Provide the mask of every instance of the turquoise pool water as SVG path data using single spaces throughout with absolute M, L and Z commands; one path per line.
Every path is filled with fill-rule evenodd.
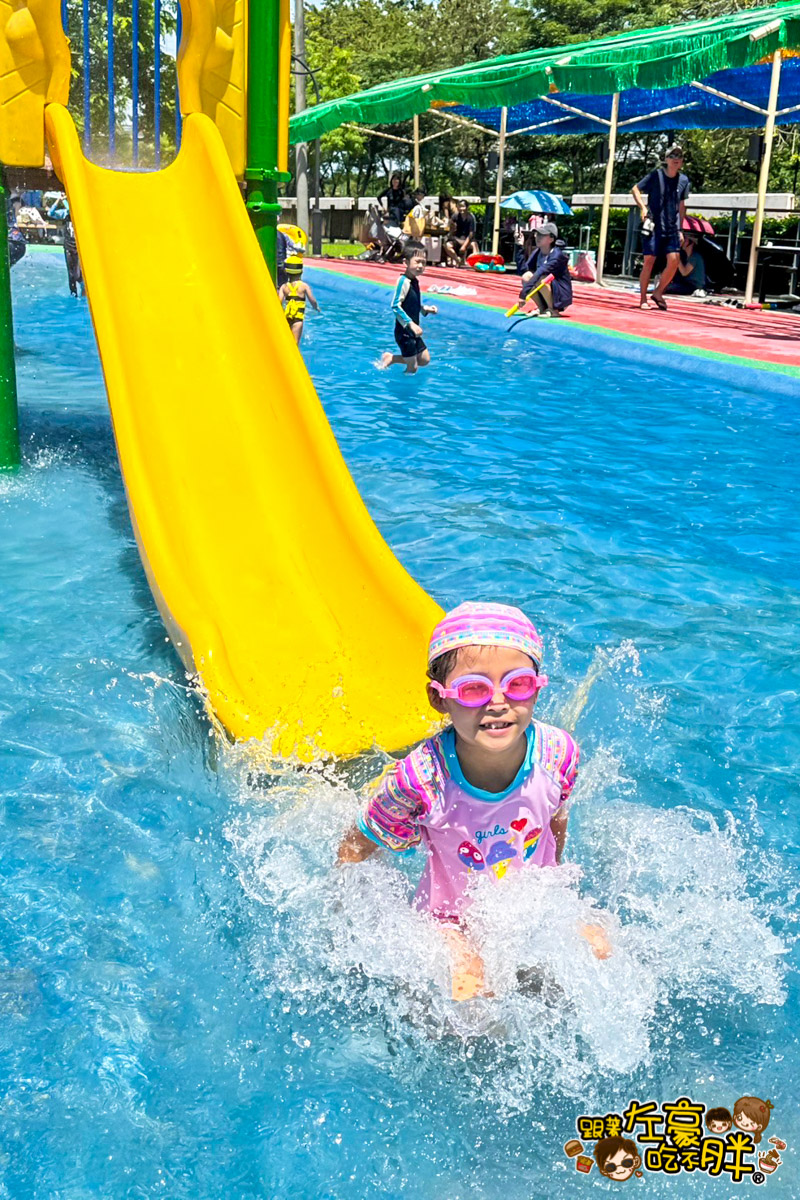
M 0 1197 L 341 1198 L 382 1196 L 434 1200 L 565 1198 L 613 1185 L 578 1177 L 562 1149 L 579 1114 L 620 1112 L 633 1098 L 730 1106 L 743 1093 L 775 1103 L 770 1129 L 790 1144 L 769 1194 L 797 1196 L 797 1104 L 798 703 L 798 397 L 770 388 L 716 384 L 683 359 L 656 370 L 559 343 L 559 329 L 511 338 L 451 307 L 427 325 L 435 366 L 412 380 L 371 366 L 392 338 L 384 300 L 315 275 L 323 316 L 308 319 L 304 352 L 349 466 L 381 530 L 406 566 L 444 605 L 480 595 L 523 604 L 544 631 L 551 682 L 542 715 L 575 714 L 585 761 L 571 820 L 570 868 L 557 880 L 529 877 L 522 889 L 494 889 L 481 910 L 488 959 L 499 977 L 534 956 L 544 965 L 544 987 L 457 1010 L 442 996 L 443 960 L 435 935 L 405 908 L 410 879 L 421 865 L 377 860 L 343 873 L 332 868 L 335 844 L 357 803 L 342 772 L 251 771 L 245 756 L 218 748 L 164 636 L 132 539 L 87 308 L 69 297 L 60 256 L 33 252 L 13 270 L 25 470 L 0 482 L 0 831 L 3 847 L 0 899 Z M 609 910 L 619 951 L 608 965 L 587 961 L 574 937 L 575 922 L 594 905 Z M 650 1195 L 729 1197 L 753 1186 L 701 1176 L 647 1174 Z

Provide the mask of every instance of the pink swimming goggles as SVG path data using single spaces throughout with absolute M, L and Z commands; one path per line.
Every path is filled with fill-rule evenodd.
M 494 684 L 486 675 L 470 674 L 455 679 L 450 689 L 435 681 L 430 681 L 428 685 L 443 698 L 454 699 L 462 706 L 476 708 L 487 704 L 493 699 L 496 689 Z M 531 699 L 540 689 L 548 684 L 548 676 L 537 674 L 532 668 L 518 668 L 507 673 L 500 682 L 499 686 L 507 701 L 518 703 Z

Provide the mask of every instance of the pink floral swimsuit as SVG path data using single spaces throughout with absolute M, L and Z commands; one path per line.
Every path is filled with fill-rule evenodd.
M 534 721 L 526 732 L 528 751 L 516 777 L 503 793 L 493 794 L 474 787 L 465 780 L 456 752 L 453 727 L 429 739 L 391 767 L 370 800 L 359 824 L 364 835 L 395 852 L 408 853 L 424 842 L 428 851 L 428 860 L 414 902 L 442 920 L 458 921 L 464 909 L 466 884 L 477 874 L 500 881 L 508 871 L 528 866 L 550 866 L 556 863 L 556 845 L 549 821 L 569 796 L 575 781 L 580 750 L 566 731 Z

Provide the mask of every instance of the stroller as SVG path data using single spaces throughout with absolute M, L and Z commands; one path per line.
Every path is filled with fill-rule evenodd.
M 408 239 L 399 226 L 387 223 L 392 219 L 386 216 L 377 204 L 370 204 L 368 208 L 363 239 L 366 248 L 364 253 L 358 257 L 361 261 L 382 262 L 390 263 L 399 261 L 402 257 L 403 246 Z

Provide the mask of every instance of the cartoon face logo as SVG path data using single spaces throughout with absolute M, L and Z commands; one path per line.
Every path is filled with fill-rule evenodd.
M 641 1166 L 641 1160 L 636 1144 L 633 1140 L 616 1136 L 604 1138 L 598 1141 L 594 1149 L 594 1156 L 601 1174 L 612 1180 L 625 1181 Z
M 486 864 L 483 856 L 479 850 L 468 841 L 463 841 L 458 849 L 458 856 L 461 862 L 467 866 L 468 870 L 483 871 Z
M 737 1113 L 735 1123 L 739 1129 L 748 1133 L 752 1133 L 758 1131 L 760 1127 L 757 1121 L 750 1118 L 744 1111 Z
M 706 1114 L 706 1123 L 707 1127 L 712 1134 L 719 1135 L 723 1135 L 731 1129 L 732 1123 L 732 1115 L 725 1107 L 719 1107 L 708 1110 Z
M 494 842 L 486 856 L 486 865 L 492 868 L 498 880 L 504 877 L 507 870 L 509 862 L 512 858 L 517 857 L 517 851 L 505 841 Z
M 761 1141 L 762 1132 L 768 1125 L 773 1105 L 769 1100 L 764 1101 L 752 1096 L 744 1096 L 736 1101 L 733 1111 L 733 1122 L 737 1128 L 751 1135 L 756 1144 Z

